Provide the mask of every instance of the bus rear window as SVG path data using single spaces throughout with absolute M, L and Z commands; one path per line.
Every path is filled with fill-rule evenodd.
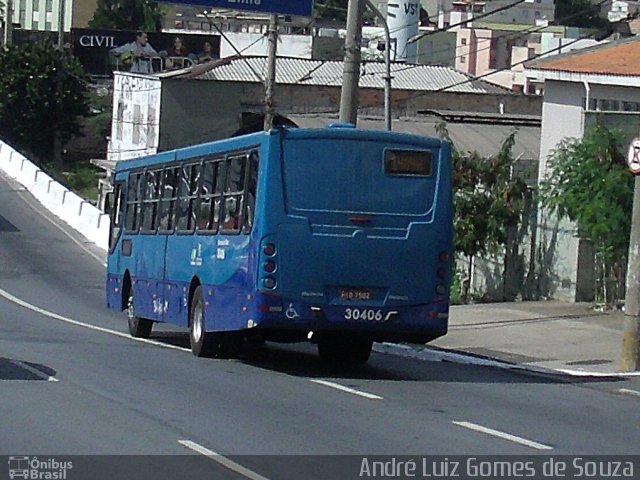
M 433 155 L 431 151 L 394 150 L 386 150 L 384 161 L 384 172 L 388 175 L 431 176 L 433 171 Z

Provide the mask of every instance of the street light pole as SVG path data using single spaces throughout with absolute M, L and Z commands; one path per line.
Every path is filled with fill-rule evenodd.
M 276 63 L 277 49 L 278 33 L 277 29 L 278 23 L 278 18 L 276 14 L 272 14 L 270 18 L 268 37 L 268 58 L 267 73 L 265 91 L 265 106 L 264 129 L 265 131 L 269 131 L 273 127 L 274 109 L 274 89 L 276 81 Z
M 391 91 L 392 87 L 391 64 L 391 38 L 388 23 L 385 17 L 375 5 L 369 0 L 365 0 L 367 5 L 378 17 L 384 27 L 386 39 L 385 52 L 385 91 L 385 128 L 388 132 L 392 130 L 391 113 Z
M 640 176 L 636 175 L 634 181 L 634 196 L 627 266 L 625 303 L 622 352 L 621 359 L 621 371 L 630 372 L 638 370 L 640 366 Z
M 3 45 L 7 46 L 12 44 L 12 34 L 13 12 L 13 0 L 6 0 L 5 15 L 4 28 L 4 32 Z
M 347 29 L 345 41 L 345 54 L 343 68 L 343 76 L 340 106 L 340 122 L 357 124 L 358 97 L 358 89 L 360 72 L 362 30 L 362 17 L 364 0 L 349 0 L 347 15 Z
M 64 45 L 64 30 L 65 8 L 65 0 L 59 0 L 60 3 L 58 13 L 58 36 L 57 45 L 58 49 L 62 50 Z

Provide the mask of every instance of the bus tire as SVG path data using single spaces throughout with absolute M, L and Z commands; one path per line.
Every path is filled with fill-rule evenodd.
M 372 349 L 373 341 L 356 335 L 344 334 L 326 334 L 321 336 L 318 340 L 318 351 L 322 361 L 335 365 L 358 365 L 365 364 L 369 359 Z
M 243 338 L 239 332 L 232 331 L 228 332 L 206 332 L 206 325 L 204 311 L 204 301 L 202 295 L 202 290 L 199 285 L 194 291 L 191 304 L 189 324 L 190 340 L 190 344 L 193 355 L 198 357 L 235 358 L 239 356 L 242 348 Z
M 134 302 L 133 291 L 131 288 L 127 303 L 127 315 L 129 331 L 132 336 L 138 338 L 149 338 L 153 327 L 153 321 L 136 316 L 134 312 Z

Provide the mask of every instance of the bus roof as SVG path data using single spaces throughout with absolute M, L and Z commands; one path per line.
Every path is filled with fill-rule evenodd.
M 152 155 L 119 161 L 116 166 L 116 172 L 137 169 L 172 161 L 196 157 L 202 155 L 244 149 L 252 146 L 257 147 L 263 143 L 271 136 L 280 134 L 286 139 L 332 139 L 340 140 L 359 139 L 365 141 L 383 141 L 399 143 L 407 143 L 424 148 L 439 148 L 444 140 L 437 138 L 397 132 L 356 128 L 350 124 L 331 124 L 324 128 L 296 128 L 284 127 L 265 132 L 259 132 L 171 150 Z

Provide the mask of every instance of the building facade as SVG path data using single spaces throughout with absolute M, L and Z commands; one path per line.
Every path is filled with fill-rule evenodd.
M 97 4 L 97 0 L 64 0 L 64 5 L 62 5 L 62 0 L 13 0 L 13 23 L 18 24 L 20 29 L 26 30 L 45 31 L 59 31 L 59 25 L 61 9 L 63 8 L 64 18 L 64 31 L 69 32 L 71 28 L 86 28 L 89 22 L 93 17 Z

